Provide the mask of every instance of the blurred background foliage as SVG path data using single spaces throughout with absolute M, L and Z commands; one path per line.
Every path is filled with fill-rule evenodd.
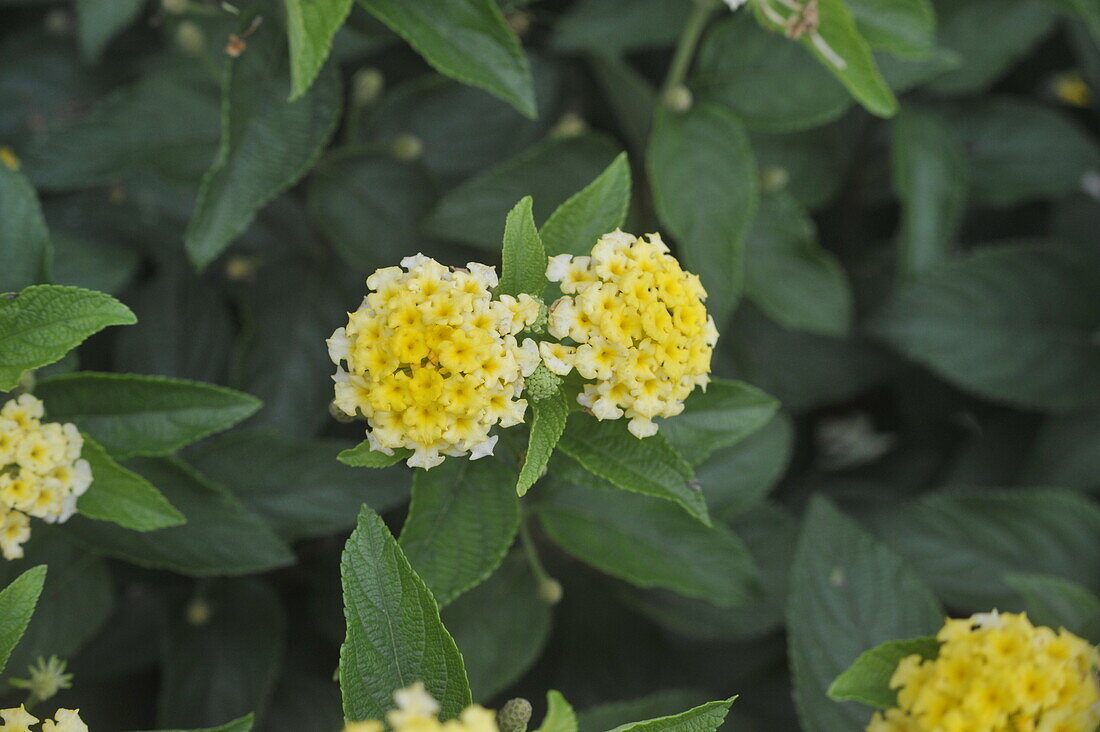
M 806 729 L 857 729 L 860 712 L 824 700 L 823 686 L 851 654 L 902 632 L 939 601 L 952 613 L 1024 606 L 1026 592 L 1055 577 L 1092 592 L 1100 589 L 1100 124 L 1100 9 L 1091 0 L 846 0 L 886 82 L 864 105 L 803 46 L 765 29 L 749 9 L 712 15 L 686 78 L 692 107 L 684 114 L 661 108 L 661 87 L 693 0 L 500 0 L 529 62 L 533 83 L 490 93 L 442 76 L 359 4 L 335 38 L 332 57 L 294 103 L 281 3 L 257 3 L 263 22 L 242 33 L 241 16 L 206 0 L 0 0 L 0 144 L 11 148 L 40 199 L 46 228 L 19 224 L 12 188 L 0 189 L 0 249 L 52 245 L 51 281 L 112 292 L 137 313 L 138 325 L 102 334 L 50 371 L 88 369 L 168 375 L 225 384 L 260 396 L 265 407 L 238 429 L 195 445 L 177 459 L 130 462 L 183 510 L 222 495 L 226 508 L 190 518 L 191 534 L 124 535 L 86 522 L 69 535 L 36 527 L 26 561 L 0 566 L 0 586 L 32 563 L 50 563 L 46 593 L 9 673 L 51 652 L 69 658 L 78 683 L 58 701 L 80 706 L 93 730 L 210 726 L 258 709 L 260 730 L 337 730 L 343 722 L 333 673 L 344 632 L 338 573 L 340 551 L 364 500 L 400 528 L 412 480 L 405 467 L 365 472 L 337 464 L 335 454 L 362 438 L 361 428 L 330 419 L 331 384 L 324 340 L 363 296 L 365 275 L 419 250 L 450 264 L 498 260 L 505 214 L 521 196 L 532 195 L 538 224 L 627 150 L 634 180 L 628 231 L 662 231 L 707 283 L 722 332 L 714 372 L 747 381 L 779 399 L 783 409 L 761 431 L 704 459 L 697 473 L 712 514 L 745 542 L 760 571 L 756 594 L 729 607 L 628 581 L 632 567 L 605 567 L 594 537 L 612 529 L 637 532 L 636 545 L 666 546 L 658 520 L 583 496 L 587 521 L 570 523 L 568 487 L 560 487 L 532 530 L 565 596 L 556 607 L 541 601 L 533 573 L 518 548 L 487 581 L 446 606 L 442 616 L 465 656 L 476 700 L 489 704 L 559 688 L 581 712 L 581 729 L 597 731 L 738 692 L 729 730 L 798 729 L 791 668 Z M 848 570 L 863 577 L 830 616 L 813 603 L 816 584 L 844 585 Z M 48 273 L 18 270 L 0 251 L 0 290 L 17 290 Z M 585 484 L 575 465 L 555 458 L 550 475 Z M 224 548 L 220 559 L 187 550 L 197 540 Z M 922 600 L 893 595 L 900 572 Z M 671 557 L 691 567 L 694 555 L 670 542 Z M 226 54 L 232 33 L 245 45 L 235 62 Z

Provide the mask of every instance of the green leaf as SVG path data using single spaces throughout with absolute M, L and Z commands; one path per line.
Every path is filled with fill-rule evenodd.
M 1024 598 L 1026 609 L 1030 619 L 1037 625 L 1044 625 L 1054 628 L 1063 627 L 1092 641 L 1097 641 L 1100 630 L 1100 597 L 1079 584 L 1055 575 L 1023 572 L 1007 572 L 1004 578 L 1008 585 Z
M 294 561 L 294 554 L 263 520 L 244 509 L 238 500 L 226 489 L 210 482 L 180 461 L 172 458 L 139 458 L 127 463 L 158 487 L 171 504 L 185 516 L 187 524 L 147 533 L 141 533 L 76 516 L 65 528 L 98 552 L 141 566 L 168 570 L 191 576 L 228 576 L 250 574 L 290 564 Z
M 400 545 L 409 562 L 432 592 L 440 606 L 444 606 L 485 579 L 498 567 L 514 540 L 519 524 L 519 505 L 511 472 L 495 458 L 478 460 L 452 459 L 428 471 L 416 471 L 408 517 L 400 535 Z
M 357 528 L 348 541 L 341 563 L 347 632 L 347 637 L 341 649 L 339 678 L 343 696 L 345 717 L 350 720 L 381 719 L 393 705 L 393 692 L 421 680 L 431 695 L 441 703 L 443 719 L 455 717 L 472 702 L 461 654 L 440 620 L 436 601 L 429 589 L 414 571 L 382 519 L 365 506 L 360 513 Z
M 1022 470 L 1020 481 L 1022 485 L 1048 485 L 1096 492 L 1100 485 L 1100 410 L 1049 417 L 1043 422 Z
M 552 396 L 542 399 L 535 398 L 528 393 L 532 415 L 529 440 L 526 453 L 516 486 L 516 492 L 522 498 L 538 480 L 549 462 L 550 458 L 564 431 L 569 413 L 569 405 L 565 393 L 558 389 Z
M 897 691 L 889 687 L 889 682 L 901 660 L 912 655 L 917 655 L 924 659 L 933 659 L 938 656 L 940 643 L 934 636 L 888 641 L 862 653 L 851 666 L 837 677 L 829 687 L 827 693 L 830 699 L 837 701 L 853 701 L 884 710 L 897 705 Z
M 651 82 L 625 59 L 605 54 L 595 53 L 588 59 L 594 74 L 599 82 L 629 148 L 638 156 L 644 156 L 652 123 L 652 111 L 655 107 L 656 92 Z
M 893 121 L 892 154 L 893 187 L 902 203 L 899 270 L 905 276 L 917 275 L 948 259 L 954 237 L 966 206 L 968 169 L 961 142 L 947 120 L 936 112 L 918 107 L 908 107 Z
M 416 3 L 409 3 L 398 0 L 359 0 L 363 7 L 403 38 L 438 71 L 461 82 L 478 86 L 509 102 L 525 115 L 532 118 L 536 116 L 535 96 L 529 64 L 517 38 L 507 25 L 499 8 L 493 0 L 422 0 Z
M 20 641 L 30 621 L 44 586 L 47 570 L 45 564 L 26 571 L 0 592 L 0 673 L 3 672 L 13 651 Z
M 354 447 L 343 450 L 336 456 L 338 460 L 348 466 L 359 467 L 384 468 L 394 465 L 411 456 L 411 451 L 404 449 L 394 449 L 392 456 L 372 449 L 368 440 L 364 440 Z
M 572 555 L 606 573 L 644 588 L 661 588 L 726 607 L 745 602 L 756 588 L 756 570 L 744 544 L 724 526 L 704 526 L 677 509 L 657 499 L 620 492 L 590 479 L 586 486 L 557 483 L 548 484 L 538 503 L 538 515 L 544 529 L 551 539 Z
M 794 424 L 786 413 L 778 412 L 765 426 L 731 446 L 719 449 L 697 467 L 697 479 L 702 487 L 712 514 L 720 516 L 735 516 L 758 504 L 779 482 L 791 461 L 794 445 Z
M 863 729 L 870 715 L 864 708 L 836 703 L 825 694 L 829 686 L 863 651 L 889 640 L 935 634 L 942 622 L 943 612 L 931 591 L 909 567 L 840 512 L 825 498 L 818 496 L 811 501 L 796 550 L 787 609 L 789 652 L 794 676 L 795 698 L 803 727 L 809 732 L 834 732 Z
M 248 508 L 263 517 L 281 536 L 290 541 L 327 536 L 354 528 L 357 509 L 365 503 L 377 511 L 387 511 L 408 501 L 411 473 L 400 468 L 373 473 L 368 477 L 334 459 L 346 442 L 329 439 L 297 440 L 264 431 L 236 430 L 203 442 L 187 451 L 187 459 L 199 472 L 231 490 Z
M 685 268 L 699 275 L 709 295 L 707 308 L 721 328 L 739 298 L 743 279 L 743 241 L 756 212 L 758 197 L 757 168 L 743 125 L 729 112 L 713 104 L 699 103 L 682 116 L 664 108 L 657 111 L 647 156 L 647 164 L 656 208 L 662 223 L 675 238 Z
M 782 192 L 761 197 L 759 209 L 745 243 L 745 294 L 776 322 L 788 328 L 805 330 L 823 335 L 842 336 L 850 332 L 853 315 L 852 295 L 846 274 L 835 256 L 818 244 L 816 227 L 811 217 L 791 195 Z
M 626 153 L 620 153 L 610 165 L 594 180 L 583 189 L 564 202 L 553 212 L 540 231 L 546 254 L 552 256 L 565 253 L 576 255 L 587 255 L 601 235 L 619 229 L 625 221 L 631 198 L 631 175 Z
M 836 77 L 867 110 L 880 117 L 890 117 L 898 111 L 897 101 L 878 69 L 869 44 L 860 33 L 852 13 L 844 0 L 822 0 L 819 4 L 819 24 L 816 34 L 803 34 L 800 41 L 801 45 L 812 53 L 824 67 Z M 782 32 L 783 28 L 774 23 L 757 9 L 757 17 L 767 28 Z M 831 54 L 824 54 L 816 41 L 819 37 L 831 50 Z
M 563 695 L 555 690 L 548 690 L 547 695 L 547 713 L 542 723 L 536 732 L 577 732 L 578 726 L 576 714 Z
M 1100 7 L 1090 0 L 1063 0 L 1063 4 L 1068 5 L 1071 11 L 1078 16 L 1092 38 L 1094 43 L 1100 44 Z
M 1022 245 L 981 248 L 967 257 L 930 270 L 898 290 L 872 323 L 874 332 L 910 358 L 925 365 L 956 386 L 994 400 L 1029 408 L 1054 411 L 1070 411 L 1100 405 L 1100 358 L 1095 335 L 1100 324 L 1100 300 L 1094 297 L 1100 286 L 1100 271 L 1091 260 L 1073 249 Z
M 708 697 L 705 693 L 693 689 L 683 688 L 674 688 L 656 692 L 639 698 L 601 703 L 584 709 L 578 714 L 579 728 L 582 732 L 604 732 L 626 723 L 642 718 L 649 718 L 674 714 L 686 707 L 697 705 Z
M 616 54 L 650 48 L 673 45 L 690 14 L 692 3 L 688 0 L 582 0 L 571 5 L 555 24 L 552 45 L 558 51 Z
M 36 193 L 24 175 L 0 160 L 0 291 L 15 291 L 47 280 L 52 254 L 50 237 Z
M 710 522 L 704 498 L 693 482 L 694 475 L 690 464 L 660 434 L 641 440 L 633 436 L 622 421 L 601 422 L 586 414 L 576 413 L 569 420 L 559 443 L 560 450 L 588 470 L 619 488 L 675 502 L 694 518 L 708 526 Z
M 766 178 L 780 170 L 788 179 L 784 189 L 805 207 L 815 210 L 834 200 L 841 190 L 853 156 L 853 142 L 846 136 L 842 122 L 810 130 L 787 133 L 750 132 L 750 138 L 762 177 Z
M 615 145 L 605 137 L 590 133 L 575 137 L 551 138 L 471 178 L 444 195 L 434 211 L 424 223 L 425 230 L 430 234 L 497 253 L 503 235 L 505 216 L 518 198 L 529 194 L 533 199 L 535 221 L 543 220 L 572 195 L 599 175 L 619 152 Z
M 712 732 L 720 727 L 724 721 L 731 705 L 737 697 L 735 696 L 722 701 L 709 702 L 679 714 L 645 721 L 623 724 L 611 732 Z
M 53 245 L 53 282 L 116 295 L 128 286 L 140 264 L 140 257 L 136 251 L 124 245 L 117 245 L 106 237 L 76 233 L 56 229 L 50 234 Z
M 250 714 L 241 718 L 218 727 L 199 730 L 191 730 L 186 732 L 250 732 L 253 728 L 254 716 Z M 179 729 L 174 731 L 160 731 L 163 732 L 184 732 Z
M 94 61 L 99 58 L 111 40 L 123 30 L 134 22 L 145 4 L 145 0 L 76 0 L 77 33 L 83 55 L 88 61 Z
M 84 445 L 81 457 L 88 461 L 92 471 L 93 481 L 87 492 L 78 499 L 78 512 L 89 519 L 111 522 L 136 531 L 148 531 L 181 525 L 187 521 L 152 484 L 140 476 L 116 463 L 98 443 L 88 435 L 84 435 Z
M 487 580 L 463 595 L 445 608 L 442 613 L 443 621 L 453 636 L 463 658 L 475 701 L 491 699 L 513 684 L 536 662 L 548 639 L 551 627 L 551 607 L 538 597 L 538 583 L 524 554 L 517 551 L 508 556 L 497 570 Z
M 162 726 L 203 727 L 253 710 L 261 714 L 272 693 L 281 666 L 287 625 L 281 598 L 269 584 L 256 578 L 220 581 L 204 586 L 194 598 L 183 595 L 169 605 L 163 619 L 162 652 L 162 674 L 158 697 L 158 724 Z M 210 618 L 204 623 L 194 623 L 188 616 L 190 604 L 204 603 Z
M 518 297 L 523 292 L 539 300 L 548 284 L 546 276 L 547 254 L 532 216 L 532 198 L 528 196 L 519 201 L 507 216 L 503 240 L 502 269 L 498 292 Z
M 334 37 L 350 13 L 353 4 L 352 0 L 285 0 L 291 63 L 291 101 L 297 99 L 307 91 L 319 73 L 330 51 Z
M 323 150 L 339 121 L 342 89 L 335 64 L 328 64 L 312 87 L 293 102 L 287 100 L 291 93 L 287 55 L 281 37 L 270 27 L 251 35 L 246 51 L 229 62 L 222 103 L 222 138 L 218 155 L 204 177 L 184 244 L 193 263 L 201 269 L 212 262 L 247 228 L 259 209 L 303 176 Z
M 883 541 L 909 560 L 949 605 L 964 610 L 981 611 L 1015 604 L 1016 593 L 1003 580 L 1006 572 L 1050 573 L 1097 590 L 1100 573 L 1100 555 L 1095 550 L 1095 538 L 1100 535 L 1100 508 L 1092 501 L 1070 492 L 1034 489 L 1025 491 L 963 491 L 943 492 L 875 510 L 869 517 L 870 525 Z
M 932 50 L 935 40 L 936 18 L 934 9 L 930 0 L 845 0 L 857 24 L 859 31 L 873 48 L 886 50 L 899 56 L 918 57 L 926 56 Z
M 694 466 L 698 466 L 717 450 L 737 443 L 766 425 L 776 414 L 779 404 L 773 397 L 743 382 L 715 379 L 708 385 L 706 391 L 697 390 L 686 400 L 684 410 L 681 414 L 662 423 L 662 431 L 674 448 Z
M 45 379 L 36 386 L 36 393 L 47 404 L 51 420 L 74 423 L 93 437 L 115 458 L 165 455 L 206 436 L 230 428 L 259 409 L 262 404 L 252 396 L 214 385 L 155 376 L 82 372 Z
M 56 362 L 94 333 L 112 325 L 128 325 L 136 322 L 135 315 L 124 305 L 106 294 L 70 287 L 40 285 L 26 288 L 16 295 L 0 295 L 0 390 L 9 390 L 16 385 L 24 370 L 38 368 Z

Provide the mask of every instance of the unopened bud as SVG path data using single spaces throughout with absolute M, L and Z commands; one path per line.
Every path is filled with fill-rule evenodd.
M 554 395 L 559 389 L 562 381 L 560 377 L 549 370 L 543 363 L 539 363 L 534 372 L 525 379 L 525 386 L 527 391 L 533 399 L 538 400 L 546 399 Z
M 418 159 L 423 154 L 423 145 L 420 139 L 414 135 L 406 133 L 402 133 L 393 140 L 391 147 L 391 152 L 396 159 L 408 161 Z
M 530 12 L 522 10 L 517 10 L 506 15 L 506 23 L 515 34 L 521 38 L 525 36 L 533 24 L 534 18 Z
M 549 605 L 554 605 L 561 601 L 563 594 L 563 589 L 561 585 L 558 581 L 551 578 L 541 580 L 538 586 L 538 596 L 541 601 Z
M 162 0 L 161 4 L 164 11 L 171 14 L 181 14 L 187 11 L 189 3 L 189 0 Z
M 195 598 L 188 603 L 185 611 L 186 619 L 188 623 L 194 626 L 203 626 L 210 622 L 213 612 L 208 602 L 201 598 Z
M 359 69 L 353 77 L 352 88 L 353 103 L 357 106 L 366 106 L 375 102 L 381 95 L 384 89 L 385 83 L 384 75 L 375 67 Z
M 532 704 L 524 698 L 512 698 L 502 706 L 497 715 L 497 722 L 500 732 L 525 732 L 532 716 Z
M 26 370 L 21 375 L 15 390 L 21 393 L 33 393 L 36 385 L 36 376 L 34 370 Z
M 766 193 L 776 193 L 784 189 L 789 182 L 789 173 L 785 168 L 778 166 L 766 166 L 760 170 L 760 182 L 762 190 Z
M 11 148 L 4 146 L 0 146 L 0 162 L 11 170 L 16 171 L 21 167 L 20 161 Z
M 575 137 L 585 132 L 588 128 L 588 123 L 579 115 L 573 112 L 569 112 L 564 115 L 553 129 L 550 134 L 556 137 Z
M 234 281 L 250 281 L 254 279 L 257 268 L 257 261 L 254 257 L 236 256 L 232 256 L 226 261 L 225 270 L 227 278 Z
M 354 421 L 354 417 L 346 413 L 337 406 L 335 402 L 330 402 L 329 407 L 329 415 L 335 420 L 341 423 L 350 423 Z
M 205 34 L 201 27 L 193 21 L 186 20 L 179 23 L 176 30 L 176 42 L 179 48 L 186 54 L 196 56 L 201 55 L 205 49 Z
M 64 9 L 56 8 L 47 13 L 44 19 L 44 26 L 47 33 L 56 36 L 64 36 L 69 34 L 72 30 L 73 23 L 71 14 Z
M 678 113 L 685 113 L 691 109 L 693 102 L 693 96 L 689 88 L 682 84 L 674 86 L 665 93 L 664 98 L 664 104 L 671 110 Z

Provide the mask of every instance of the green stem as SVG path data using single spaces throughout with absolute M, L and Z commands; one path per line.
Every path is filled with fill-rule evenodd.
M 667 99 L 668 95 L 674 90 L 683 85 L 703 32 L 704 28 L 719 5 L 718 0 L 695 0 L 695 5 L 685 24 L 680 36 L 662 91 L 662 97 Z
M 524 552 L 527 557 L 533 573 L 540 584 L 549 581 L 554 581 L 547 571 L 542 563 L 536 546 L 527 524 L 527 516 L 522 516 L 519 526 L 519 535 Z

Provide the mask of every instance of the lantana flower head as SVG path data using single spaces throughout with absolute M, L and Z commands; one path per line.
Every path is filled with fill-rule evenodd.
M 515 336 L 538 318 L 539 303 L 528 295 L 492 297 L 498 280 L 494 268 L 470 262 L 465 270 L 453 270 L 421 254 L 403 259 L 400 267 L 379 268 L 366 282 L 371 291 L 358 310 L 349 314 L 349 322 L 328 340 L 329 354 L 337 367 L 334 405 L 347 415 L 364 415 L 370 426 L 367 436 L 372 448 L 390 455 L 397 448 L 412 449 L 409 466 L 432 468 L 449 455 L 479 458 L 492 453 L 497 437 L 489 432 L 495 426 L 509 427 L 523 421 L 527 403 L 521 396 L 525 378 L 538 366 L 538 348 L 531 339 L 520 344 Z
M 462 711 L 458 718 L 442 722 L 437 718 L 441 706 L 427 691 L 422 682 L 417 682 L 409 687 L 394 692 L 396 707 L 387 713 L 386 721 L 394 732 L 498 732 L 496 716 L 492 711 L 475 704 Z M 384 726 L 380 720 L 366 720 L 357 722 L 348 722 L 343 732 L 383 732 Z
M 923 659 L 918 655 L 906 657 L 898 664 L 889 685 L 898 691 L 897 707 L 874 715 L 867 732 L 929 732 L 941 730 L 966 730 L 976 732 L 998 732 L 1002 730 L 1029 730 L 1035 732 L 1093 732 L 1100 723 L 1100 688 L 1097 675 L 1100 670 L 1100 654 L 1096 647 L 1067 631 L 1032 625 L 1025 614 L 998 613 L 994 611 L 962 619 L 949 619 L 936 637 L 942 644 L 936 659 Z
M 79 710 L 60 709 L 55 713 L 55 718 L 43 720 L 39 732 L 88 732 L 88 726 L 80 719 Z M 32 726 L 38 724 L 39 720 L 28 712 L 22 707 L 0 710 L 0 719 L 3 723 L 0 727 L 0 732 L 32 732 Z
M 541 358 L 550 370 L 562 376 L 575 369 L 588 382 L 577 400 L 600 420 L 628 418 L 630 431 L 641 439 L 657 432 L 653 418 L 675 416 L 683 410 L 683 402 L 695 387 L 708 385 L 712 353 L 719 334 L 703 303 L 707 295 L 697 275 L 685 272 L 657 233 L 641 238 L 617 230 L 600 238 L 589 256 L 558 255 L 550 259 L 546 276 L 559 284 L 564 296 L 551 305 L 547 330 L 562 343 L 540 343 Z
M 6 402 L 0 410 L 0 552 L 7 560 L 23 557 L 22 545 L 30 536 L 30 516 L 52 523 L 66 521 L 75 513 L 78 498 L 86 491 L 93 479 L 89 463 L 80 458 L 83 447 L 83 438 L 75 425 L 43 422 L 45 409 L 41 401 L 28 393 Z

